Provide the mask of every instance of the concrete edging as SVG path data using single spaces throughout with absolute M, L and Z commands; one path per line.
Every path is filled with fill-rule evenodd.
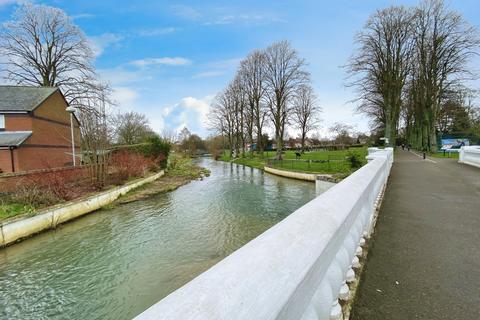
M 265 166 L 263 171 L 276 175 L 291 178 L 308 181 L 315 182 L 316 178 L 316 174 L 312 174 L 299 172 L 289 171 L 271 168 L 272 167 Z
M 307 181 L 315 183 L 316 194 L 318 195 L 324 192 L 334 186 L 338 182 L 332 176 L 324 174 L 312 174 L 285 170 L 270 168 L 272 167 L 265 166 L 264 171 L 275 175 L 301 180 Z
M 110 190 L 78 200 L 50 208 L 39 214 L 32 217 L 29 217 L 0 224 L 0 248 L 8 245 L 42 231 L 54 228 L 58 225 L 101 208 L 102 207 L 111 203 L 119 197 L 140 186 L 153 181 L 164 175 L 164 170 L 151 176 L 127 184 L 127 185 L 116 187 Z

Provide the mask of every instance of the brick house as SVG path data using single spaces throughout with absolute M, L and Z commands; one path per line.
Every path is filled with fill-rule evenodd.
M 59 88 L 47 87 L 0 86 L 0 172 L 15 172 L 49 168 L 72 166 L 71 128 L 70 121 L 70 115 L 65 109 L 69 106 Z M 74 136 L 76 152 L 80 153 L 80 131 L 78 119 L 74 116 Z

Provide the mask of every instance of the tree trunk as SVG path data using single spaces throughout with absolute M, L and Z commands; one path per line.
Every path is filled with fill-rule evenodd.
M 435 153 L 437 152 L 437 136 L 436 132 L 435 123 L 433 122 L 430 127 L 430 137 L 429 135 L 430 142 L 429 151 Z
M 302 155 L 304 153 L 305 145 L 306 132 L 304 131 L 302 131 L 301 142 L 301 151 Z

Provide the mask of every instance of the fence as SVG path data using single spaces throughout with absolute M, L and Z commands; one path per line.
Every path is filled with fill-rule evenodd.
M 348 300 L 350 294 L 348 284 L 355 280 L 355 268 L 359 267 L 358 256 L 362 255 L 362 247 L 372 231 L 375 214 L 383 190 L 388 178 L 393 160 L 393 152 L 391 148 L 368 155 L 369 163 L 321 195 L 297 210 L 285 219 L 230 255 L 208 270 L 145 311 L 136 318 L 137 320 L 158 319 L 180 319 L 184 320 L 203 319 L 342 319 L 342 310 L 338 299 Z
M 346 160 L 345 156 L 337 155 L 328 155 L 327 159 L 315 160 L 293 159 L 284 159 L 280 160 L 272 158 L 266 161 L 266 166 L 273 168 L 304 172 L 348 172 L 351 168 L 350 163 Z

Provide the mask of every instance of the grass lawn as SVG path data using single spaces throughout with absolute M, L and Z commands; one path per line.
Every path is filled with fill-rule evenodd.
M 444 156 L 443 151 L 441 152 L 433 153 L 429 153 L 428 155 L 435 158 L 451 158 L 458 159 L 459 157 L 459 153 L 455 152 L 456 153 L 450 153 L 446 152 L 446 153 Z
M 9 218 L 20 214 L 33 212 L 35 209 L 31 206 L 24 205 L 19 203 L 1 203 L 0 201 L 0 221 L 2 221 Z
M 253 155 L 247 154 L 245 158 L 238 158 L 233 161 L 234 163 L 241 164 L 256 168 L 262 169 L 268 161 L 270 166 L 277 168 L 293 171 L 317 173 L 328 173 L 335 174 L 337 173 L 348 174 L 354 171 L 351 167 L 349 162 L 345 161 L 345 159 L 349 154 L 354 153 L 358 155 L 363 165 L 366 163 L 365 157 L 367 154 L 367 147 L 362 147 L 360 148 L 350 148 L 349 150 L 327 151 L 316 151 L 306 152 L 301 156 L 300 160 L 322 160 L 326 162 L 322 162 L 296 161 L 296 151 L 286 151 L 283 157 L 284 161 L 273 160 L 276 153 L 272 151 L 268 152 L 265 152 L 263 157 L 256 154 Z M 219 160 L 225 161 L 229 161 L 233 160 L 225 152 Z

